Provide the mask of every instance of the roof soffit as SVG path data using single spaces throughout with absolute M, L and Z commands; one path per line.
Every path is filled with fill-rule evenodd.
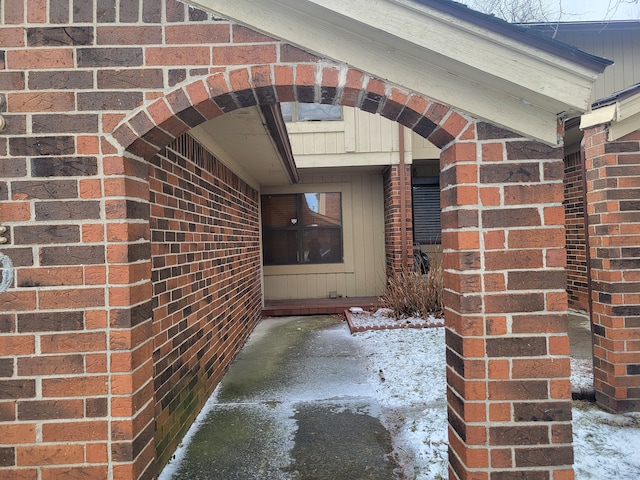
M 264 185 L 285 185 L 298 182 L 298 174 L 293 159 L 285 127 L 276 134 L 270 124 L 277 118 L 277 113 L 269 113 L 270 108 L 249 107 L 231 112 L 203 123 L 191 129 L 189 133 L 228 167 L 254 188 L 258 190 Z
M 250 0 L 187 0 L 188 3 L 251 27 L 327 58 L 346 63 L 378 77 L 470 114 L 551 144 L 557 144 L 556 120 L 558 115 L 580 114 L 588 109 L 591 89 L 599 72 L 594 68 L 563 58 L 426 5 L 410 0 Z

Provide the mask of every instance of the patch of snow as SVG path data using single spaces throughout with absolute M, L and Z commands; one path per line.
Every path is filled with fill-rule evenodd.
M 576 480 L 592 480 L 611 479 L 629 480 L 640 478 L 640 454 L 638 450 L 640 443 L 640 412 L 621 415 L 613 415 L 602 411 L 593 405 L 577 401 L 573 410 L 573 431 Z
M 445 347 L 444 328 L 426 328 L 421 329 L 381 330 L 358 333 L 352 336 L 362 353 L 363 363 L 376 394 L 376 398 L 383 408 L 381 419 L 392 435 L 396 455 L 400 463 L 404 465 L 406 477 L 418 480 L 439 480 L 448 478 L 448 457 L 445 358 Z M 384 383 L 378 377 L 381 369 L 384 373 Z
M 383 421 L 392 433 L 397 454 L 405 463 L 405 474 L 417 480 L 439 480 L 448 478 L 445 348 L 444 328 L 425 329 L 374 330 L 352 335 L 363 352 L 364 364 L 379 401 L 387 409 L 383 416 Z M 573 415 L 573 427 L 576 480 L 595 480 L 610 479 L 623 480 L 640 479 L 640 413 L 617 415 L 609 414 L 586 402 L 574 402 Z M 572 386 L 585 387 L 593 385 L 591 361 L 571 358 Z M 385 372 L 385 381 L 381 382 L 378 375 L 380 368 Z
M 585 388 L 593 385 L 593 368 L 592 361 L 590 360 L 578 358 L 570 358 L 571 366 L 571 386 L 579 388 L 583 387 Z

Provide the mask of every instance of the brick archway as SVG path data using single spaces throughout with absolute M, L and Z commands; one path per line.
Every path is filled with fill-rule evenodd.
M 74 10 L 65 2 L 45 0 L 46 8 L 25 8 L 25 1 L 4 2 L 2 60 L 7 126 L 0 139 L 3 174 L 0 189 L 1 224 L 9 227 L 9 242 L 1 247 L 15 265 L 15 285 L 0 296 L 0 476 L 56 478 L 68 475 L 127 480 L 150 478 L 155 474 L 153 273 L 162 266 L 152 265 L 151 196 L 161 192 L 150 187 L 149 171 L 158 152 L 178 141 L 192 126 L 242 106 L 286 100 L 331 102 L 354 106 L 393 119 L 441 146 L 443 226 L 447 295 L 447 357 L 451 478 L 497 479 L 525 475 L 558 480 L 572 478 L 568 343 L 565 324 L 564 243 L 562 208 L 562 152 L 482 122 L 428 100 L 429 92 L 412 92 L 226 20 L 215 19 L 176 0 L 113 2 L 74 2 Z M 221 284 L 204 303 L 224 302 L 229 285 Z M 216 318 L 229 328 L 245 329 L 226 311 Z M 198 354 L 175 370 L 178 376 L 195 367 Z M 220 169 L 234 188 L 245 189 L 238 178 Z M 218 166 L 213 159 L 203 157 L 203 164 Z
M 404 125 L 430 141 L 441 149 L 467 131 L 471 139 L 472 121 L 449 107 L 403 90 L 348 66 L 327 66 L 321 63 L 291 65 L 267 64 L 248 67 L 228 68 L 180 87 L 143 108 L 133 116 L 116 127 L 113 134 L 119 145 L 131 153 L 147 159 L 170 141 L 201 123 L 237 109 L 263 104 L 294 101 L 314 103 L 336 104 L 359 108 L 370 113 L 376 113 Z
M 446 107 L 350 68 L 317 63 L 229 68 L 182 86 L 138 111 L 114 130 L 113 137 L 128 153 L 123 157 L 124 164 L 139 166 L 192 127 L 236 109 L 279 100 L 333 103 L 353 106 L 398 121 L 441 147 L 443 230 L 445 265 L 450 462 L 451 478 L 489 478 L 516 471 L 529 471 L 536 464 L 536 473 L 562 478 L 572 478 L 571 414 L 564 263 L 563 173 L 562 150 L 547 147 L 486 123 L 472 120 Z M 153 392 L 146 387 L 151 379 L 140 375 L 132 392 L 153 397 Z M 128 345 L 132 350 L 147 349 L 148 337 L 133 335 L 140 343 Z M 139 184 L 130 181 L 131 197 L 140 197 Z M 139 309 L 152 299 L 144 297 L 132 310 Z M 554 411 L 539 424 L 541 411 Z

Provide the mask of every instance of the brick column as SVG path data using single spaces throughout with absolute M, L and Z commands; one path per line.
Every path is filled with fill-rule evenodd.
M 589 240 L 591 255 L 594 349 L 594 378 L 597 402 L 604 408 L 613 412 L 640 411 L 640 403 L 640 130 L 613 142 L 607 142 L 607 130 L 600 126 L 585 131 L 585 148 L 587 172 L 587 195 L 589 222 Z
M 413 235 L 412 226 L 411 169 L 410 165 L 405 165 L 405 187 L 403 193 L 401 189 L 400 174 L 400 165 L 393 165 L 386 170 L 383 177 L 384 199 L 385 237 L 386 265 L 387 272 L 400 272 L 403 268 L 403 250 L 407 252 L 407 261 L 412 264 L 412 253 Z M 403 247 L 402 240 L 401 195 L 405 194 L 405 219 L 406 243 Z
M 153 348 L 151 262 L 148 164 L 142 159 L 136 159 L 113 155 L 104 158 L 104 186 L 107 251 L 108 313 L 108 346 L 110 378 L 109 388 L 110 436 L 111 443 L 110 460 L 113 478 L 128 480 L 147 478 L 155 473 L 153 379 Z
M 448 397 L 449 404 L 450 478 L 482 480 L 516 478 L 560 480 L 573 478 L 569 348 L 566 319 L 567 308 L 564 237 L 562 149 L 548 147 L 480 122 L 476 127 L 476 138 L 451 144 L 442 150 L 441 163 L 443 247 L 444 251 Z
M 567 286 L 569 307 L 579 310 L 589 311 L 587 261 L 584 202 L 583 159 L 580 152 L 576 152 L 565 157 L 565 198 L 564 203 L 565 207 L 566 227 L 567 269 L 568 282 Z

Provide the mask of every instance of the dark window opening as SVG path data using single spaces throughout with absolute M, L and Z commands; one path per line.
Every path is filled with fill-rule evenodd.
M 337 121 L 342 120 L 342 107 L 338 105 L 307 103 L 283 102 L 280 105 L 284 120 L 287 122 L 324 121 Z
M 424 245 L 429 244 L 441 244 L 441 214 L 439 177 L 418 177 L 412 179 L 413 222 L 413 226 L 414 242 Z
M 265 195 L 261 196 L 262 211 L 263 245 L 264 265 L 271 265 L 343 263 L 343 243 L 341 193 L 304 193 L 302 194 Z

